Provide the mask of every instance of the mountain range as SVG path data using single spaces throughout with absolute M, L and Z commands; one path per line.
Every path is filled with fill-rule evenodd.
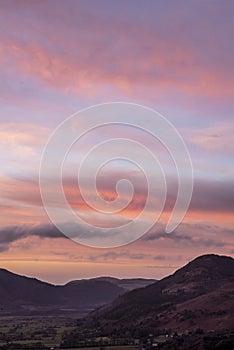
M 78 316 L 79 333 L 84 329 L 105 335 L 124 332 L 142 331 L 151 332 L 168 329 L 181 332 L 202 328 L 207 331 L 232 328 L 234 324 L 234 261 L 232 257 L 207 254 L 196 258 L 173 274 L 158 281 L 150 279 L 119 279 L 112 277 L 99 277 L 91 279 L 72 281 L 64 285 L 56 286 L 36 279 L 18 275 L 0 268 L 0 305 L 1 315 L 54 315 L 58 314 Z
M 37 279 L 21 276 L 4 269 L 0 269 L 0 305 L 1 315 L 27 315 L 44 314 L 77 313 L 82 315 L 94 309 L 112 301 L 117 297 L 132 289 L 142 287 L 155 282 L 155 280 L 149 279 L 120 279 L 109 277 L 102 277 L 72 281 L 62 286 L 50 284 Z

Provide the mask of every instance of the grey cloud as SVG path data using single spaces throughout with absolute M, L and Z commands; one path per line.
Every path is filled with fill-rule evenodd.
M 169 234 L 160 228 L 160 229 L 152 231 L 144 236 L 142 239 L 145 241 L 154 241 L 159 240 L 162 238 L 166 240 L 170 240 L 188 246 L 194 245 L 202 247 L 223 247 L 227 244 L 221 239 L 210 237 L 211 232 L 218 233 L 218 232 L 222 233 L 233 234 L 234 232 L 232 230 L 216 226 L 197 224 L 181 224 L 175 231 Z
M 41 238 L 41 239 L 48 238 L 54 239 L 55 238 L 65 238 L 65 237 L 54 225 L 50 224 L 42 224 L 38 225 L 35 225 L 31 226 L 27 225 L 17 226 L 10 226 L 0 229 L 0 252 L 3 252 L 8 250 L 10 246 L 10 244 L 14 242 L 30 236 L 35 236 Z
M 168 258 L 166 256 L 162 255 L 156 255 L 155 257 L 154 255 L 154 260 L 165 260 Z
M 136 260 L 142 260 L 149 256 L 149 255 L 141 253 L 137 254 L 130 253 L 129 251 L 113 252 L 115 251 L 110 251 L 103 253 L 89 256 L 89 260 L 91 261 L 104 260 L 116 260 L 119 258 L 124 258 Z
M 149 256 L 146 254 L 129 254 L 128 257 L 132 259 L 141 260 Z
M 181 246 L 194 246 L 207 248 L 212 247 L 217 248 L 226 246 L 225 240 L 223 237 L 224 234 L 230 237 L 234 234 L 234 230 L 211 225 L 201 224 L 181 224 L 175 231 L 170 234 L 165 233 L 162 224 L 158 224 L 157 227 L 152 230 L 141 239 L 146 242 L 155 241 L 162 239 L 181 244 Z M 12 243 L 31 236 L 39 237 L 41 239 L 49 238 L 51 239 L 68 238 L 61 233 L 53 224 L 41 224 L 30 226 L 26 225 L 20 226 L 10 226 L 0 229 L 0 252 L 7 251 Z M 94 256 L 90 257 L 90 260 L 104 259 L 110 259 L 115 260 L 119 258 L 127 257 L 128 259 L 139 260 L 149 257 L 147 254 L 139 253 L 131 253 L 126 250 L 119 253 L 110 251 Z M 74 238 L 78 238 L 80 236 L 89 236 L 94 237 L 99 234 L 100 228 L 98 228 L 98 234 L 95 228 L 91 228 L 89 232 L 81 226 L 74 226 Z M 155 260 L 164 260 L 164 256 L 160 255 L 154 257 Z M 119 232 L 116 229 L 116 234 Z
M 233 181 L 212 181 L 196 180 L 194 186 L 194 192 L 191 203 L 190 208 L 192 210 L 213 211 L 230 212 L 234 212 L 234 185 Z
M 9 248 L 10 247 L 6 244 L 3 244 L 3 246 L 0 242 L 0 254 L 2 252 L 6 252 Z

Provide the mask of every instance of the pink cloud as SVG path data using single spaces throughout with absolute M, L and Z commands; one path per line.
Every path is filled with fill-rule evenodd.
M 229 73 L 232 66 L 221 65 L 218 59 L 212 55 L 213 43 L 203 51 L 202 42 L 201 47 L 179 32 L 179 23 L 175 23 L 176 30 L 169 34 L 151 26 L 142 27 L 137 33 L 137 41 L 135 31 L 128 22 L 115 20 L 111 22 L 106 18 L 100 18 L 90 13 L 82 12 L 77 4 L 75 19 L 72 14 L 59 8 L 58 13 L 62 18 L 59 23 L 54 18 L 55 30 L 51 31 L 45 8 L 38 9 L 45 13 L 43 33 L 47 29 L 47 35 L 43 43 L 38 23 L 27 19 L 27 25 L 35 35 L 32 41 L 30 33 L 21 41 L 14 32 L 15 27 L 21 26 L 19 17 L 11 25 L 8 35 L 1 35 L 1 61 L 11 75 L 12 70 L 19 76 L 31 78 L 43 83 L 52 88 L 58 89 L 70 94 L 92 96 L 99 94 L 101 86 L 104 92 L 106 87 L 123 92 L 129 96 L 136 96 L 147 89 L 151 90 L 151 95 L 180 93 L 191 97 L 196 96 L 214 98 L 218 97 L 227 98 L 233 97 L 233 75 Z M 81 24 L 78 30 L 72 19 Z M 226 62 L 228 59 L 226 53 L 222 53 Z

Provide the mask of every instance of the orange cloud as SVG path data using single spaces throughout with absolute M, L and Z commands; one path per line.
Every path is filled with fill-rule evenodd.
M 210 220 L 213 218 L 214 222 L 233 222 L 233 187 L 232 183 L 220 182 L 208 182 L 196 179 L 194 191 L 190 207 L 185 220 L 189 221 L 190 219 L 195 218 L 202 220 L 206 218 Z M 2 198 L 1 203 L 3 209 L 9 215 L 2 217 L 1 221 L 6 223 L 7 217 L 10 223 L 13 212 L 16 218 L 22 213 L 22 220 L 33 222 L 33 213 L 35 216 L 35 222 L 39 222 L 43 218 L 48 221 L 43 206 L 40 194 L 39 184 L 37 180 L 28 178 L 6 179 L 2 179 L 2 187 L 1 194 Z M 76 181 L 70 178 L 65 178 L 63 184 L 63 189 L 67 200 L 72 209 L 82 216 L 84 216 L 86 221 L 98 220 L 98 225 L 102 225 L 102 217 L 98 218 L 98 214 L 85 202 L 77 185 Z M 129 205 L 119 212 L 116 213 L 116 224 L 118 227 L 118 218 L 124 217 L 130 219 L 134 219 L 144 208 L 147 196 L 147 188 L 144 187 L 135 174 L 132 178 L 135 191 L 132 199 Z M 115 186 L 114 185 L 121 174 L 109 173 L 104 176 L 98 186 L 99 194 L 103 199 L 112 200 L 116 198 Z M 173 208 L 176 197 L 176 190 L 177 186 L 175 182 L 171 182 L 175 184 L 168 189 L 167 199 L 161 221 L 165 223 Z M 96 194 L 91 193 L 87 187 L 85 190 L 91 204 L 95 205 Z M 155 207 L 150 207 L 147 214 L 148 220 L 152 221 L 155 214 Z M 53 195 L 55 188 L 52 178 L 48 190 Z M 58 207 L 58 202 L 53 204 Z M 104 227 L 107 224 L 103 223 Z

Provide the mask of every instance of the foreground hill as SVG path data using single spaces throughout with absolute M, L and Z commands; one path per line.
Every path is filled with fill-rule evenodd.
M 1 315 L 28 314 L 49 314 L 75 312 L 81 313 L 85 313 L 112 301 L 117 297 L 125 293 L 130 288 L 124 288 L 123 280 L 113 279 L 108 277 L 74 281 L 68 283 L 62 286 L 57 286 L 43 282 L 37 279 L 18 275 L 4 269 L 0 269 L 0 305 Z M 135 278 L 132 283 L 132 286 L 142 285 L 142 281 L 137 284 Z M 152 280 L 143 280 L 145 284 L 154 282 Z M 128 287 L 132 281 L 127 280 Z
M 101 333 L 110 334 L 114 332 L 118 332 L 122 329 L 132 332 L 134 330 L 145 330 L 152 332 L 158 329 L 171 329 L 177 331 L 191 330 L 199 327 L 208 330 L 215 330 L 233 327 L 234 307 L 234 259 L 230 257 L 214 255 L 208 255 L 200 256 L 177 271 L 172 275 L 163 279 L 158 282 L 146 287 L 132 291 L 118 298 L 112 303 L 90 314 L 80 325 L 85 329 L 98 329 Z

